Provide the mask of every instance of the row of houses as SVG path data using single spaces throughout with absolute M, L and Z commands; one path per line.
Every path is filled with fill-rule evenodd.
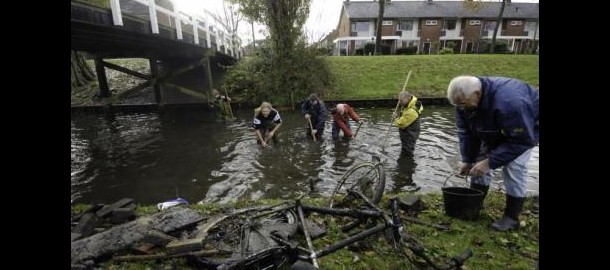
M 497 20 L 501 6 L 501 2 L 485 2 L 470 4 L 460 1 L 394 1 L 386 0 L 381 30 L 381 45 L 389 49 L 389 53 L 394 54 L 401 48 L 411 48 L 420 54 L 433 54 L 444 48 L 450 48 L 456 53 L 478 53 L 486 51 L 491 41 L 496 23 L 500 24 L 495 43 L 504 44 L 508 51 L 515 53 L 537 53 L 539 38 L 539 3 L 513 3 L 507 0 L 501 21 Z M 379 1 L 361 1 L 351 2 L 347 0 L 343 4 L 337 28 L 319 43 L 332 48 L 332 55 L 354 55 L 363 54 L 366 43 L 375 43 L 379 8 Z

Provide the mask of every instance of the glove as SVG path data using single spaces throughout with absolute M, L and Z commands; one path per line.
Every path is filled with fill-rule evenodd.
M 360 125 L 364 123 L 365 122 L 361 119 L 359 122 Z
M 313 129 L 312 132 L 314 135 L 317 134 L 317 130 L 315 129 Z
M 397 118 L 398 114 L 395 112 L 392 113 L 392 118 Z

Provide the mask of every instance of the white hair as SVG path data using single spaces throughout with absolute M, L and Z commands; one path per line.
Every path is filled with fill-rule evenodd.
M 457 76 L 450 81 L 447 91 L 447 98 L 451 104 L 455 104 L 456 100 L 459 98 L 465 99 L 469 97 L 475 93 L 475 92 L 479 92 L 482 88 L 482 83 L 477 77 L 473 76 Z
M 343 114 L 345 110 L 345 104 L 337 104 L 336 107 L 337 112 L 341 114 Z

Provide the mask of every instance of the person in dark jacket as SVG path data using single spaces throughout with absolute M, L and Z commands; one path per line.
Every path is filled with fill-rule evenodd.
M 493 170 L 502 167 L 504 185 L 506 189 L 506 202 L 503 217 L 492 223 L 492 228 L 499 231 L 503 231 L 519 228 L 519 216 L 523 208 L 525 196 L 527 176 L 527 163 L 530 159 L 532 150 L 539 142 L 539 92 L 531 86 L 517 79 L 500 77 L 457 76 L 450 81 L 447 92 L 447 97 L 450 103 L 456 107 L 456 124 L 458 131 L 461 159 L 462 163 L 459 169 L 460 175 L 470 175 L 471 188 L 481 190 L 485 196 L 489 188 Z
M 216 89 L 212 89 L 211 94 L 212 92 L 213 98 L 212 107 L 215 109 L 216 113 L 216 117 L 221 120 L 231 119 L 229 108 L 229 102 L 231 102 L 231 99 L 227 96 L 221 95 L 219 91 Z
M 326 108 L 322 100 L 320 100 L 316 94 L 312 93 L 301 105 L 301 112 L 302 114 L 308 122 L 307 125 L 307 136 L 311 137 L 313 133 L 319 141 L 320 139 L 321 141 L 325 126 L 325 122 L 328 113 Z M 309 121 L 311 121 L 312 130 L 309 125 Z
M 347 104 L 343 103 L 337 104 L 335 109 L 332 110 L 332 115 L 333 120 L 332 129 L 332 140 L 339 140 L 339 134 L 340 130 L 343 131 L 344 137 L 349 139 L 353 138 L 349 121 L 350 118 L 360 124 L 364 123 L 363 122 L 359 115 L 355 111 L 352 107 Z
M 269 102 L 263 102 L 260 107 L 256 108 L 254 114 L 253 127 L 254 127 L 258 143 L 263 147 L 267 147 L 269 145 L 267 143 L 270 138 L 273 138 L 274 143 L 277 143 L 277 131 L 281 125 L 282 121 L 279 112 L 275 109 L 272 106 Z

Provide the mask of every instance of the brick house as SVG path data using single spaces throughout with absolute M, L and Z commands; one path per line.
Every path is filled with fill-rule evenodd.
M 386 0 L 382 25 L 382 46 L 389 47 L 390 53 L 394 54 L 400 48 L 410 47 L 421 54 L 433 54 L 446 47 L 453 48 L 454 53 L 477 53 L 485 51 L 492 38 L 497 16 L 501 6 L 501 2 L 484 2 L 478 10 L 467 8 L 462 1 L 392 1 Z M 343 4 L 338 25 L 335 31 L 337 35 L 333 41 L 334 45 L 333 55 L 354 55 L 363 53 L 366 43 L 374 43 L 376 34 L 376 25 L 380 4 L 376 1 L 363 1 L 351 2 L 347 0 Z M 532 53 L 537 51 L 539 35 L 539 3 L 513 3 L 507 1 L 496 39 L 496 44 L 505 44 L 508 51 L 515 53 Z

